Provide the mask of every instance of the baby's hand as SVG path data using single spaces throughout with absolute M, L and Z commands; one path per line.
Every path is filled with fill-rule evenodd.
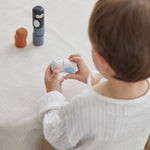
M 73 62 L 76 62 L 78 67 L 78 71 L 74 74 L 69 74 L 65 76 L 65 79 L 75 79 L 81 81 L 85 83 L 87 83 L 87 79 L 89 75 L 90 72 L 85 62 L 79 54 L 75 54 L 71 55 L 68 59 Z
M 55 69 L 54 72 L 52 72 L 51 67 L 51 65 L 49 65 L 46 70 L 45 75 L 45 84 L 47 92 L 56 91 L 60 92 L 61 94 L 62 92 L 62 87 L 61 86 L 65 78 L 63 76 L 59 81 L 58 79 L 60 71 L 60 69 L 58 68 Z

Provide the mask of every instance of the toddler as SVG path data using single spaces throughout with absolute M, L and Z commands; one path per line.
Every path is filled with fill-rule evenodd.
M 43 130 L 45 139 L 58 150 L 143 150 L 150 134 L 150 93 L 149 89 L 150 65 L 150 0 L 98 0 L 90 17 L 89 26 L 89 36 L 92 47 L 92 55 L 93 61 L 98 72 L 90 72 L 86 64 L 80 55 L 74 54 L 69 57 L 69 60 L 78 64 L 78 72 L 74 74 L 69 74 L 59 80 L 58 78 L 60 71 L 57 67 L 53 73 L 51 70 L 51 65 L 48 66 L 45 75 L 45 82 L 47 93 L 46 95 L 42 97 L 39 103 L 39 118 L 43 125 Z M 89 86 L 79 94 L 72 98 L 70 102 L 66 101 L 62 93 L 61 85 L 65 79 L 75 79 L 85 83 Z

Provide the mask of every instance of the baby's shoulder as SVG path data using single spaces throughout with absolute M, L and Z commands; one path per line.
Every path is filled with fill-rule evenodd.
M 66 112 L 69 112 L 70 115 L 81 114 L 84 109 L 87 109 L 92 107 L 92 102 L 94 99 L 94 98 L 88 89 L 86 89 L 83 91 L 79 94 L 78 94 L 71 99 L 68 105 L 65 106 Z
M 86 103 L 94 98 L 94 97 L 91 91 L 87 88 L 80 93 L 75 96 L 71 99 L 71 103 L 80 103 L 78 104 L 82 103 Z

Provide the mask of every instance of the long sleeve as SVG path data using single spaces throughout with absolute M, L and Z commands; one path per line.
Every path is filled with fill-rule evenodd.
M 42 122 L 43 120 L 43 118 L 46 112 L 47 113 L 48 111 L 57 110 L 58 110 L 63 106 L 67 105 L 68 103 L 65 99 L 65 97 L 60 93 L 56 91 L 51 91 L 53 92 L 50 92 L 43 96 L 40 100 L 38 106 L 38 116 L 40 121 Z
M 54 91 L 47 94 L 43 97 L 41 99 L 39 105 L 39 109 L 38 111 L 39 115 L 39 119 L 43 124 L 43 130 L 45 139 L 57 149 L 60 150 L 64 150 L 70 148 L 72 148 L 76 146 L 76 142 L 74 141 L 75 142 L 70 141 L 70 134 L 68 130 L 70 127 L 69 128 L 67 124 L 66 126 L 66 118 L 68 113 L 70 116 L 71 110 L 70 112 L 70 107 L 66 107 L 68 106 L 68 102 L 67 102 L 62 94 L 56 91 Z M 67 120 L 68 122 L 68 117 Z

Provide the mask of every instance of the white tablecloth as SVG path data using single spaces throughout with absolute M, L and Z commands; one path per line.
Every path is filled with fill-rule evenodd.
M 67 58 L 70 54 L 77 53 L 81 54 L 91 69 L 94 69 L 91 57 L 91 48 L 88 36 L 88 23 L 91 12 L 95 2 L 95 0 L 45 0 L 0 0 L 0 12 L 1 16 L 0 27 L 1 31 L 0 36 L 0 150 L 40 150 L 42 141 L 42 127 L 37 118 L 37 102 L 41 96 L 45 94 L 44 79 L 45 70 L 47 66 L 51 61 L 53 59 L 58 57 Z M 45 9 L 45 42 L 43 46 L 37 47 L 32 44 L 32 33 L 33 29 L 32 22 L 32 8 L 37 5 L 42 5 Z M 73 80 L 68 80 L 63 85 L 63 92 L 68 100 L 82 89 L 86 86 L 85 85 Z M 27 45 L 25 48 L 20 49 L 15 47 L 14 42 L 14 37 L 16 29 L 24 26 L 28 30 Z

